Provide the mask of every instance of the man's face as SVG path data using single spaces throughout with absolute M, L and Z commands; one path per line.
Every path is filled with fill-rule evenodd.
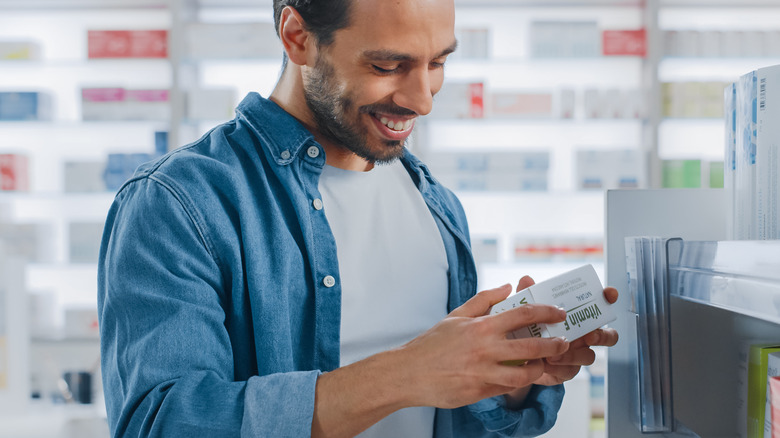
M 315 66 L 307 70 L 304 76 L 304 94 L 318 131 L 337 146 L 342 147 L 371 162 L 388 162 L 402 155 L 404 143 L 413 129 L 416 118 L 431 112 L 433 95 L 440 90 L 443 80 L 443 64 L 448 54 L 455 48 L 454 27 L 454 8 L 452 0 L 352 0 L 349 26 L 335 32 L 333 44 L 320 48 Z

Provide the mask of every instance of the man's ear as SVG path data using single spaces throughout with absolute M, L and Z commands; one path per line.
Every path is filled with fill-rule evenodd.
M 313 35 L 305 29 L 304 21 L 300 14 L 293 7 L 287 6 L 282 10 L 279 25 L 279 36 L 285 51 L 290 61 L 298 65 L 305 65 L 311 53 L 308 53 L 316 47 Z

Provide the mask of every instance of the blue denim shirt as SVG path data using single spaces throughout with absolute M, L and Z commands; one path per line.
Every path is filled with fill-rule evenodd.
M 238 106 L 236 119 L 215 128 L 199 140 L 145 165 L 120 189 L 108 214 L 100 252 L 98 302 L 101 336 L 102 372 L 109 423 L 113 436 L 206 437 L 309 437 L 317 376 L 339 366 L 340 298 L 339 269 L 335 243 L 323 211 L 314 207 L 313 201 L 319 198 L 318 179 L 326 159 L 322 148 L 299 122 L 272 102 L 252 93 Z M 435 437 L 534 436 L 543 433 L 553 425 L 563 394 L 563 387 L 534 387 L 523 409 L 516 411 L 505 410 L 500 396 L 455 410 L 436 410 Z M 432 178 L 426 167 L 407 151 L 401 160 L 421 192 L 441 232 L 449 263 L 449 311 L 462 304 L 476 292 L 476 271 L 471 254 L 465 215 L 456 197 Z

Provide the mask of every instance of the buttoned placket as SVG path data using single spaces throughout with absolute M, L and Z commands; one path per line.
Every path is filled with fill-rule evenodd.
M 319 145 L 304 146 L 306 153 L 302 154 L 300 159 L 306 162 L 309 169 L 313 166 L 320 171 L 313 171 L 311 179 L 307 178 L 307 192 L 312 228 L 314 235 L 312 241 L 313 258 L 312 263 L 315 284 L 316 316 L 318 361 L 324 372 L 339 367 L 341 308 L 341 291 L 338 281 L 338 262 L 335 241 L 331 233 L 324 210 L 325 206 L 319 193 L 318 186 L 319 176 L 325 160 L 324 153 Z

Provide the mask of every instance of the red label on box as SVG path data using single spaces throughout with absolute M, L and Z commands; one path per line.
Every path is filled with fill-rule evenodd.
M 90 102 L 120 102 L 125 100 L 126 96 L 126 90 L 122 88 L 82 88 L 82 100 Z
M 608 56 L 633 56 L 646 57 L 646 32 L 644 28 L 638 30 L 605 30 L 602 34 L 602 45 L 603 55 Z
M 89 59 L 106 58 L 167 58 L 168 35 L 166 30 L 108 30 L 104 31 L 90 30 L 88 34 L 88 55 Z
M 24 191 L 28 189 L 27 164 L 27 157 L 25 156 L 10 154 L 0 154 L 0 190 L 7 191 Z
M 126 90 L 127 101 L 148 102 L 168 102 L 169 98 L 169 90 L 163 89 L 154 89 L 150 90 Z
M 474 83 L 469 85 L 470 95 L 470 117 L 475 118 L 482 118 L 484 115 L 484 88 L 482 83 Z

